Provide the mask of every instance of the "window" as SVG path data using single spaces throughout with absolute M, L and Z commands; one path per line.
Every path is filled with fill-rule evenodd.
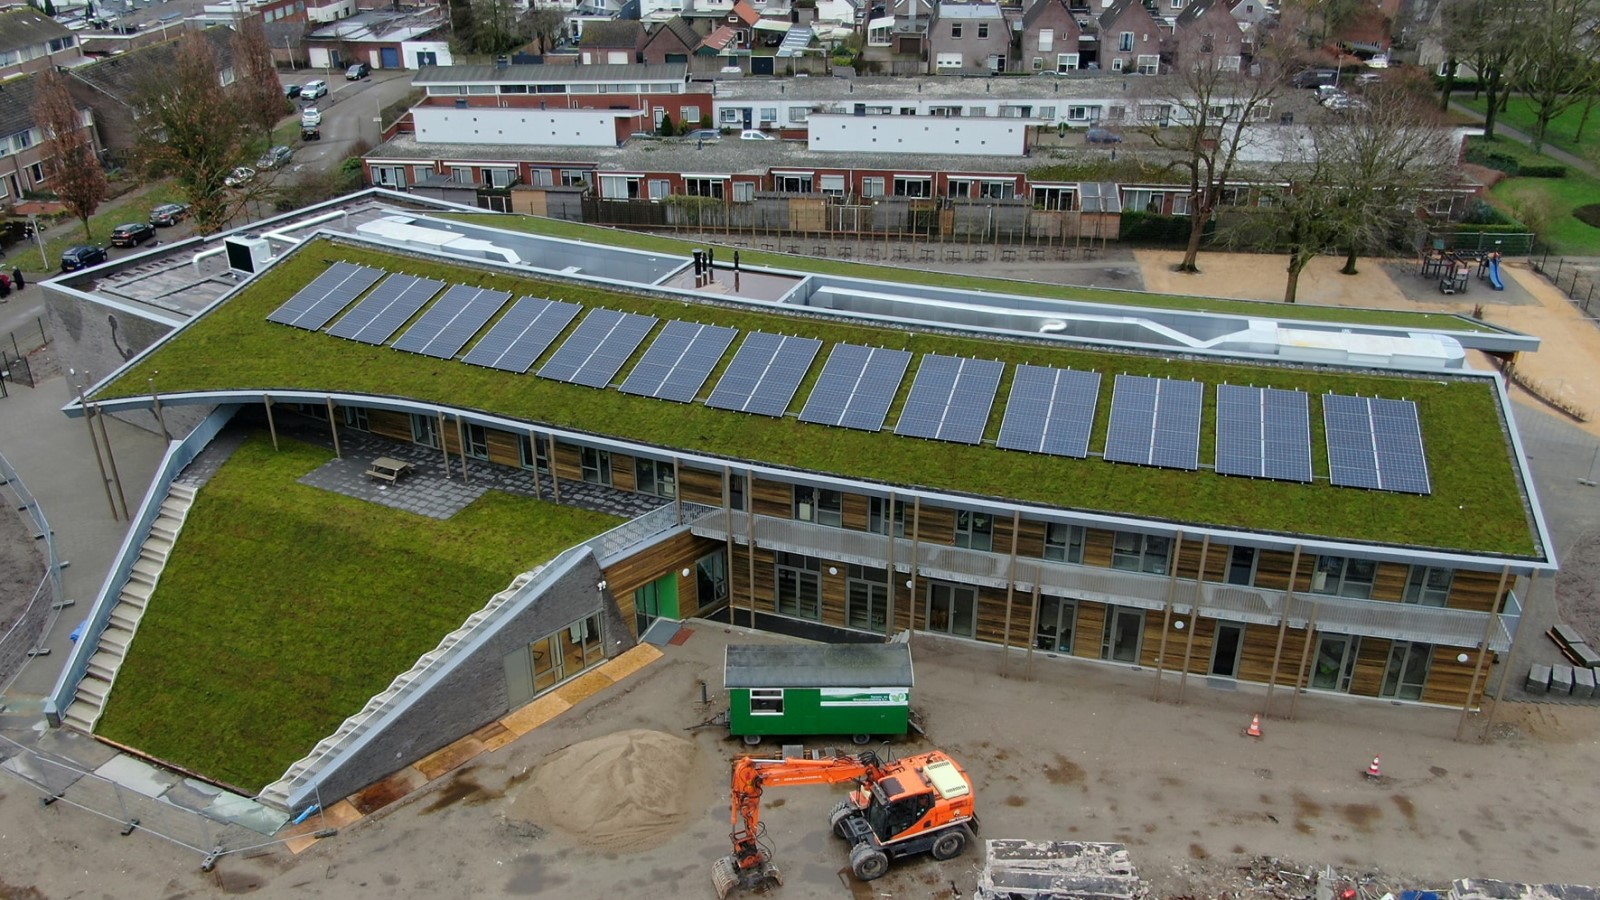
M 1374 561 L 1334 556 L 1318 556 L 1312 576 L 1311 591 L 1316 593 L 1370 600 L 1377 565 Z
M 778 552 L 776 562 L 776 584 L 775 611 L 780 614 L 819 620 L 821 616 L 820 560 L 791 553 Z
M 889 582 L 889 573 L 883 569 L 869 568 L 853 564 L 848 567 L 848 576 L 846 596 L 846 626 L 886 634 Z
M 1037 72 L 1043 69 L 1043 57 L 1032 57 L 1032 70 Z
M 1167 573 L 1171 541 L 1166 537 L 1125 532 L 1115 532 L 1113 542 L 1112 567 L 1116 569 L 1162 575 Z
M 1041 29 L 1038 33 L 1038 50 L 1041 52 L 1049 52 L 1053 50 L 1054 37 L 1054 33 L 1053 29 Z
M 1056 119 L 1057 109 L 1055 106 L 1041 106 L 1039 109 L 1039 117 L 1047 119 Z
M 535 438 L 530 435 L 522 434 L 519 440 L 519 463 L 522 468 L 543 472 L 549 472 L 548 443 L 544 438 Z
M 963 25 L 959 22 L 954 22 L 951 27 L 951 38 L 959 40 L 963 37 Z
M 1121 32 L 1119 36 L 1118 50 L 1124 52 L 1128 52 L 1133 50 L 1133 40 L 1134 36 L 1132 32 Z
M 895 196 L 918 198 L 928 198 L 932 196 L 931 186 L 932 178 L 927 176 L 913 177 L 898 176 L 894 178 L 893 192 Z
M 960 117 L 962 114 L 962 106 L 949 106 L 940 105 L 928 107 L 928 115 L 936 117 Z M 957 64 L 959 67 L 959 60 L 957 60 Z
M 708 197 L 716 199 L 723 199 L 724 193 L 724 179 L 716 178 L 703 178 L 685 177 L 684 182 L 686 194 L 690 196 Z
M 954 541 L 955 546 L 987 551 L 993 549 L 992 516 L 987 513 L 964 510 L 958 510 L 956 518 Z
M 639 199 L 644 188 L 642 184 L 644 179 L 640 176 L 634 175 L 600 175 L 599 179 L 600 187 L 600 196 L 605 199 Z
M 412 167 L 412 177 L 414 182 L 421 182 L 433 175 L 433 170 L 431 166 L 418 165 Z
M 1378 696 L 1406 700 L 1420 700 L 1427 679 L 1434 647 L 1427 643 L 1404 641 L 1397 641 L 1392 644 L 1387 669 Z
M 980 39 L 987 39 L 989 36 L 989 23 L 979 23 L 977 26 L 977 37 Z
M 439 448 L 438 431 L 438 422 L 433 416 L 419 414 L 413 414 L 411 418 L 413 443 L 435 448 Z
M 368 409 L 361 407 L 343 407 L 343 413 L 346 426 L 356 430 L 365 431 L 370 431 Z
M 926 612 L 927 628 L 931 631 L 969 637 L 975 637 L 977 602 L 977 587 L 931 581 L 928 591 L 928 604 Z
M 1188 194 L 1173 194 L 1170 214 L 1176 216 L 1184 216 L 1189 214 L 1189 202 L 1190 198 Z
M 1439 567 L 1412 566 L 1408 578 L 1402 602 L 1427 606 L 1442 607 L 1446 606 L 1453 582 L 1453 570 Z
M 494 168 L 485 170 L 491 187 L 503 189 L 509 187 L 516 179 L 516 169 Z
M 1057 55 L 1056 70 L 1059 74 L 1077 70 L 1079 67 L 1079 54 L 1075 53 L 1062 53 Z
M 890 534 L 891 518 L 893 529 L 892 534 L 896 537 L 904 537 L 906 533 L 906 502 L 895 500 L 891 517 L 889 513 L 890 501 L 886 498 L 870 497 L 869 506 L 868 531 L 880 534 Z
M 733 185 L 733 193 L 732 198 L 734 202 L 740 202 L 744 203 L 753 202 L 754 198 L 755 186 L 754 182 L 735 182 Z
M 760 107 L 759 123 L 763 127 L 776 124 L 778 117 L 778 107 Z
M 821 178 L 821 191 L 824 195 L 836 197 L 842 197 L 845 192 L 845 177 L 842 175 L 823 175 Z
M 667 461 L 655 460 L 642 457 L 635 457 L 635 491 L 668 499 L 676 498 L 676 478 L 673 464 Z
M 1068 211 L 1074 208 L 1074 189 L 1067 187 L 1033 187 L 1033 204 L 1036 209 L 1055 211 Z
M 1071 122 L 1083 122 L 1090 121 L 1094 113 L 1098 111 L 1098 106 L 1078 105 L 1069 105 L 1067 109 L 1067 119 Z
M 1122 72 L 1124 69 L 1124 59 L 1119 57 L 1113 59 L 1111 69 L 1114 72 Z
M 743 122 L 744 109 L 729 107 L 725 107 L 721 110 L 720 119 L 724 124 L 737 125 Z
M 664 199 L 670 194 L 670 182 L 665 179 L 651 179 L 648 183 L 648 193 L 649 199 L 657 201 Z
M 726 556 L 724 551 L 719 550 L 700 558 L 696 565 L 696 590 L 699 610 L 704 611 L 727 602 L 729 594 L 729 580 L 727 575 Z
M 1083 560 L 1085 529 L 1081 526 L 1058 523 L 1048 523 L 1046 530 L 1043 558 L 1081 564 Z
M 788 121 L 792 124 L 802 124 L 808 121 L 809 107 L 803 106 L 792 106 L 788 108 Z
M 1217 57 L 1217 66 L 1220 71 L 1237 72 L 1241 70 L 1241 56 L 1237 55 L 1229 55 Z
M 1045 651 L 1072 654 L 1077 608 L 1075 600 L 1043 595 L 1041 599 L 1035 643 L 1036 648 Z
M 18 152 L 31 146 L 33 142 L 32 129 L 28 129 L 13 135 L 12 138 L 13 149 Z
M 729 474 L 729 509 L 742 511 L 746 509 L 745 499 L 746 495 L 746 476 L 741 474 Z
M 774 174 L 774 188 L 777 192 L 809 194 L 813 189 L 813 176 L 809 174 Z
M 473 458 L 488 460 L 488 446 L 486 429 L 482 425 L 466 424 L 464 430 L 466 441 L 465 454 Z
M 1158 74 L 1160 61 L 1159 55 L 1153 54 L 1147 55 L 1139 55 L 1137 58 L 1137 71 L 1142 75 L 1154 75 Z
M 862 179 L 862 194 L 864 198 L 878 198 L 884 196 L 885 184 L 885 177 L 866 177 Z
M 455 183 L 466 185 L 475 184 L 472 167 L 451 166 L 451 178 Z
M 750 715 L 782 715 L 784 711 L 784 689 L 771 689 L 751 688 L 750 693 Z
M 686 124 L 694 127 L 698 127 L 701 120 L 701 114 L 699 106 L 685 106 L 680 108 L 680 124 Z
M 593 448 L 583 447 L 580 454 L 580 463 L 582 480 L 586 482 L 608 486 L 612 484 L 611 456 L 609 451 L 600 450 Z
M 1230 550 L 1226 575 L 1226 582 L 1230 584 L 1249 586 L 1253 586 L 1254 582 L 1258 554 L 1256 548 L 1240 546 L 1233 546 Z
M 842 495 L 839 491 L 800 485 L 795 485 L 794 490 L 794 516 L 797 520 L 835 527 L 842 527 Z
M 1159 214 L 1165 212 L 1166 195 L 1164 191 L 1145 189 L 1127 189 L 1124 194 L 1124 209 Z
M 561 185 L 567 187 L 588 187 L 590 184 L 590 173 L 584 170 L 577 170 L 563 169 L 561 172 Z

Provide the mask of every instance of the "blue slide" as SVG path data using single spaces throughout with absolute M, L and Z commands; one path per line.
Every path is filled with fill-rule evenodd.
M 1488 271 L 1488 278 L 1494 290 L 1503 291 L 1504 287 L 1499 268 L 1500 262 L 1499 258 L 1493 258 L 1489 260 Z

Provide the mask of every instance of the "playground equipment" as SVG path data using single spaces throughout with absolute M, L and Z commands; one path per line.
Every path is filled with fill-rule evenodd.
M 1497 252 L 1491 252 L 1483 255 L 1479 262 L 1478 278 L 1487 280 L 1495 291 L 1504 291 L 1504 285 L 1500 270 L 1501 254 Z
M 1483 278 L 1488 254 L 1479 251 L 1447 250 L 1437 244 L 1422 257 L 1420 274 L 1425 278 L 1437 278 L 1439 289 L 1442 293 L 1451 295 L 1466 292 L 1469 286 L 1471 266 L 1475 264 L 1479 267 L 1479 276 Z

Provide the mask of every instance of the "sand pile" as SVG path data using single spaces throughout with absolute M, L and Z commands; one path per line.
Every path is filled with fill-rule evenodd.
M 562 831 L 585 843 L 604 849 L 648 849 L 663 843 L 688 824 L 691 809 L 702 807 L 707 797 L 694 795 L 702 789 L 695 774 L 698 751 L 693 742 L 660 731 L 627 730 L 577 744 L 546 757 L 511 804 L 506 817 Z

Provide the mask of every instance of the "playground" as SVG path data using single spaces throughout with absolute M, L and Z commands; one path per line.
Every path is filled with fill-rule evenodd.
M 1503 255 L 1498 251 L 1447 249 L 1438 244 L 1424 252 L 1420 262 L 1420 276 L 1426 280 L 1436 280 L 1440 292 L 1447 295 L 1466 294 L 1476 274 L 1476 279 L 1496 291 L 1505 291 L 1505 286 L 1500 267 Z

